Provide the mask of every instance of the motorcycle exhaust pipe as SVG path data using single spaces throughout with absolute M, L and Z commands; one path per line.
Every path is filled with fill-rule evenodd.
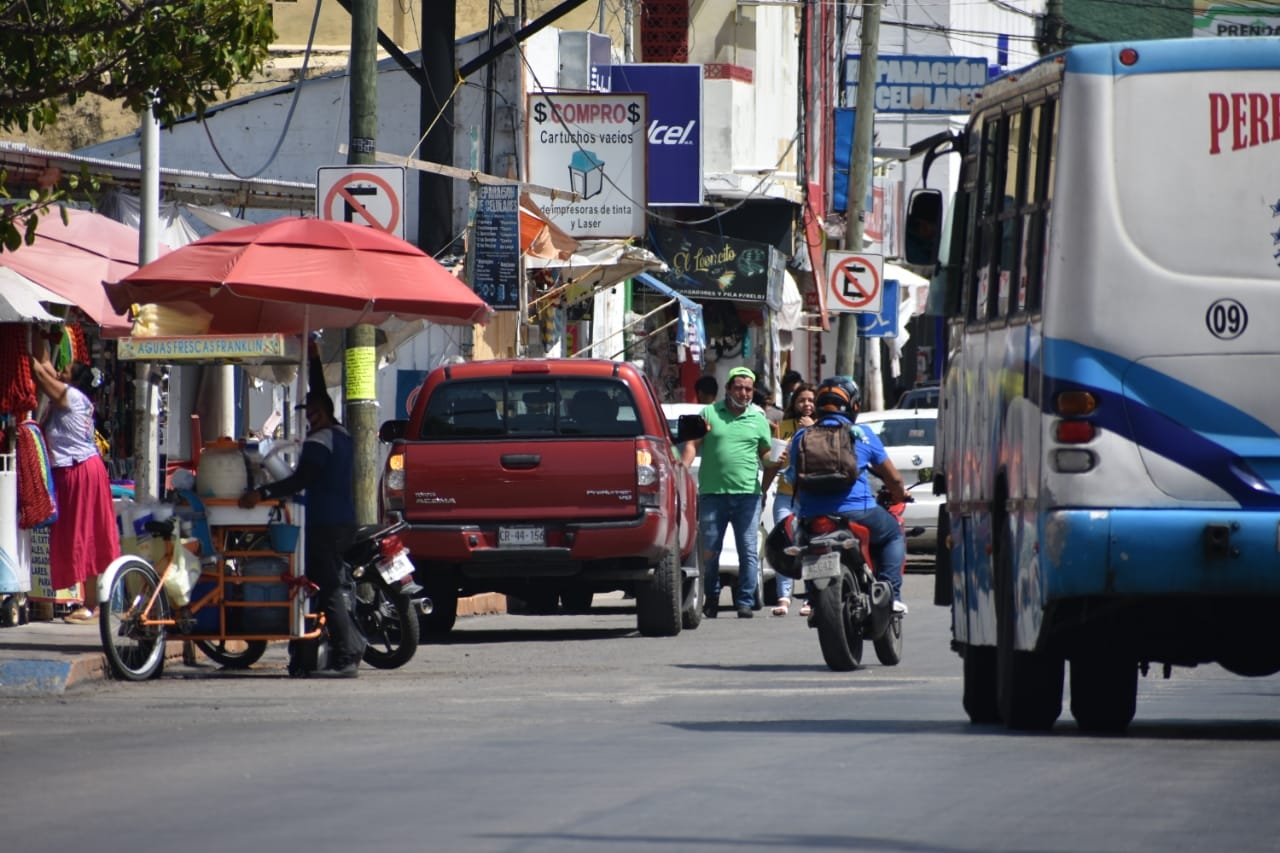
M 871 599 L 873 608 L 891 607 L 893 598 L 892 587 L 886 582 L 877 581 L 872 583 L 871 588 Z
M 431 615 L 433 611 L 433 604 L 430 598 L 426 597 L 411 600 L 411 605 L 417 609 L 422 616 Z

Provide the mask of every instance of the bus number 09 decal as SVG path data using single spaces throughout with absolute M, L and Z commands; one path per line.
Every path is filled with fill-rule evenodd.
M 1237 338 L 1245 331 L 1248 321 L 1248 313 L 1244 306 L 1234 299 L 1221 299 L 1212 303 L 1207 310 L 1205 319 L 1207 327 L 1212 335 L 1220 339 L 1229 340 Z

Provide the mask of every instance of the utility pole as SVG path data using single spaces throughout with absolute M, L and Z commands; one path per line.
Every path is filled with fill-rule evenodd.
M 360 323 L 345 332 L 345 423 L 353 438 L 353 496 L 358 526 L 377 523 L 377 427 L 375 326 Z M 353 0 L 351 8 L 350 99 L 348 165 L 366 165 L 375 163 L 377 117 L 377 97 L 376 93 L 378 6 L 377 0 Z
M 863 229 L 866 212 L 865 205 L 872 165 L 875 84 L 877 76 L 878 46 L 882 0 L 862 0 L 862 27 L 852 156 L 850 160 L 849 190 L 847 202 L 846 251 L 861 252 L 863 247 Z M 843 312 L 838 319 L 836 374 L 854 377 L 857 358 L 857 314 Z M 874 376 L 870 381 L 879 381 Z

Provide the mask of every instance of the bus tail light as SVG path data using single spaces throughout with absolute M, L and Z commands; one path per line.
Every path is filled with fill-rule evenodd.
M 1057 423 L 1055 429 L 1055 439 L 1061 444 L 1084 444 L 1092 440 L 1096 435 L 1096 430 L 1093 423 L 1085 420 L 1064 420 Z
M 1093 413 L 1098 408 L 1097 401 L 1092 393 L 1085 391 L 1065 391 L 1057 394 L 1055 398 L 1055 409 L 1058 414 L 1067 417 L 1082 417 Z
M 1060 473 L 1082 473 L 1092 470 L 1096 465 L 1096 458 L 1093 452 L 1088 449 L 1056 449 L 1052 455 L 1053 469 Z

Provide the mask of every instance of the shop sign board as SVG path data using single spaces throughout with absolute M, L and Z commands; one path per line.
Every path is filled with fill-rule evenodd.
M 322 166 L 317 169 L 317 219 L 349 222 L 375 228 L 404 239 L 405 231 L 404 222 L 405 168 L 401 166 L 379 165 Z
M 530 183 L 577 192 L 577 202 L 554 197 L 541 208 L 550 220 L 576 238 L 638 238 L 644 234 L 646 215 L 646 158 L 648 115 L 646 95 L 638 93 L 604 94 L 592 93 L 534 93 L 528 99 L 527 175 Z
M 614 92 L 647 92 L 649 113 L 646 133 L 648 164 L 648 202 L 651 206 L 670 205 L 701 205 L 704 200 L 702 165 L 702 114 L 703 66 L 666 63 L 615 64 L 612 68 L 612 88 Z
M 473 259 L 471 281 L 473 290 L 492 307 L 498 310 L 518 308 L 518 284 L 520 280 L 520 213 L 519 186 L 515 183 L 500 185 L 481 184 L 477 187 L 475 222 L 472 234 Z
M 762 303 L 769 299 L 773 262 L 771 252 L 777 252 L 771 245 L 703 232 L 655 225 L 650 229 L 655 253 L 667 263 L 669 272 L 653 274 L 674 290 L 693 298 L 710 298 Z
M 828 272 L 827 311 L 839 313 L 857 312 L 880 313 L 884 298 L 883 275 L 883 256 L 866 253 L 836 252 L 827 252 L 826 265 Z
M 989 77 L 987 58 L 977 57 L 901 55 L 880 55 L 877 62 L 874 105 L 875 112 L 890 113 L 940 114 L 968 114 L 975 97 Z M 845 60 L 845 104 L 857 103 L 860 54 L 847 54 Z
M 255 335 L 218 335 L 127 337 L 117 340 L 117 359 L 122 360 L 162 362 L 239 361 L 269 361 L 295 363 L 300 361 L 300 344 L 294 337 L 275 334 Z

